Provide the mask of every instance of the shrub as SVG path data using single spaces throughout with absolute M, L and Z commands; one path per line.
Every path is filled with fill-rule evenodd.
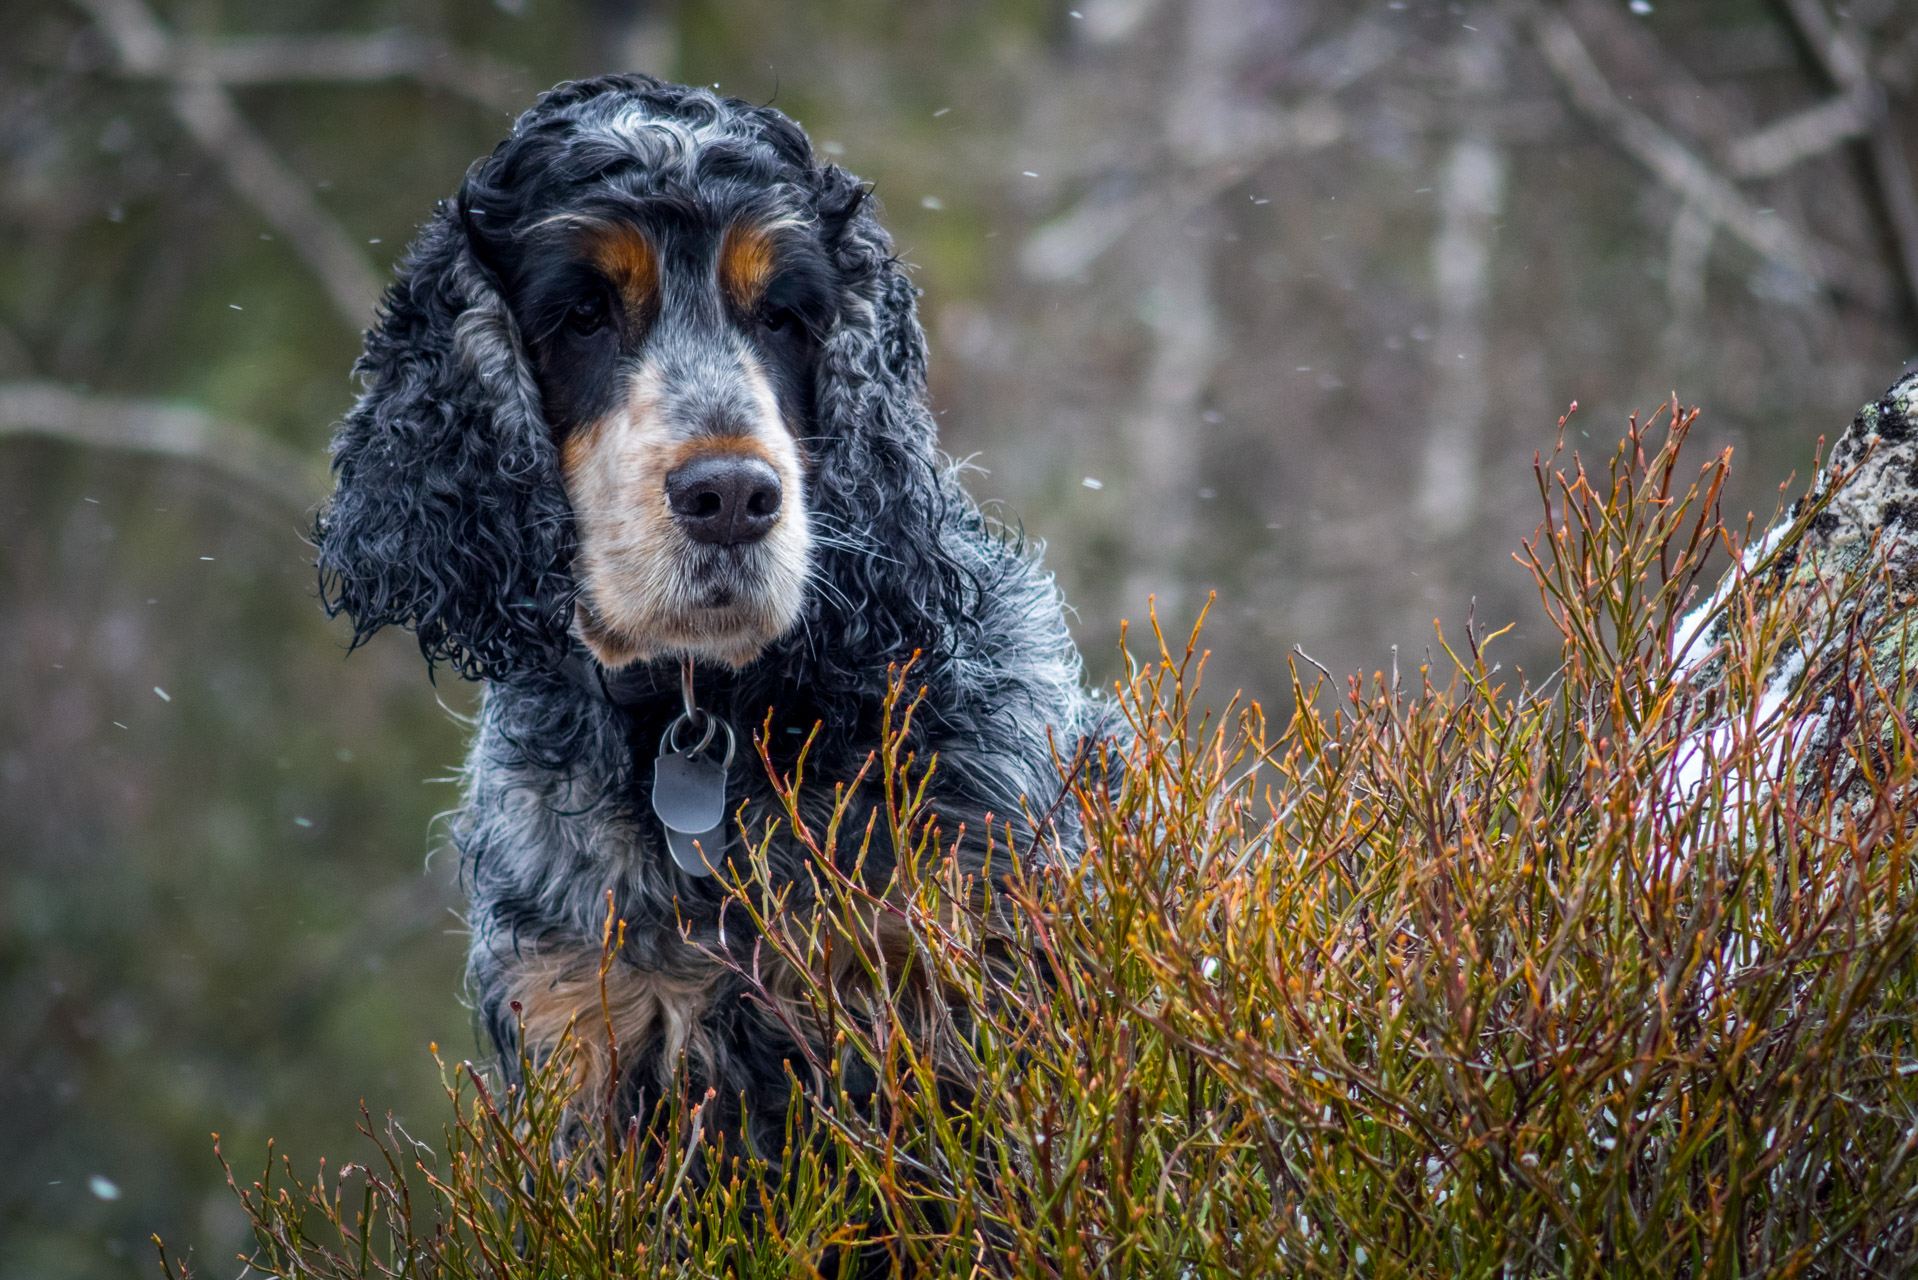
M 1522 556 L 1563 639 L 1561 666 L 1544 679 L 1502 670 L 1472 626 L 1432 664 L 1343 685 L 1294 664 L 1295 712 L 1276 734 L 1256 705 L 1202 710 L 1197 639 L 1135 668 L 1114 694 L 1133 732 L 1108 763 L 1111 784 L 1076 787 L 1089 847 L 1074 867 L 1041 871 L 998 835 L 1003 879 L 959 883 L 928 800 L 937 765 L 903 753 L 911 700 L 897 683 L 887 750 L 870 764 L 887 797 L 881 831 L 805 827 L 790 777 L 783 819 L 817 850 L 817 908 L 801 913 L 748 877 L 739 906 L 799 977 L 796 989 L 759 994 L 808 1035 L 783 1152 L 724 1149 L 699 1124 L 699 1099 L 622 1127 L 570 1092 L 572 1045 L 510 1086 L 465 1063 L 447 1074 L 454 1119 L 437 1146 L 367 1123 L 376 1158 L 299 1183 L 286 1168 L 238 1191 L 256 1230 L 255 1271 L 284 1277 L 821 1275 L 849 1261 L 949 1277 L 1896 1275 L 1918 1266 L 1918 1048 L 1914 1048 L 1913 765 L 1903 583 L 1868 538 L 1834 550 L 1828 506 L 1847 478 L 1832 472 L 1756 543 L 1721 523 L 1722 455 L 1684 483 L 1678 450 L 1693 419 L 1673 407 L 1661 442 L 1637 422 L 1600 475 L 1559 453 L 1537 466 L 1547 519 Z M 833 868 L 875 839 L 902 853 L 882 886 Z M 1707 558 L 1722 550 L 1735 566 L 1707 595 Z

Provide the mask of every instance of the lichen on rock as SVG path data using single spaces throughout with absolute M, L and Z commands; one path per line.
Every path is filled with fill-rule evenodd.
M 1706 603 L 1694 611 L 1675 633 L 1675 661 L 1699 712 L 1695 742 L 1721 742 L 1731 725 L 1763 742 L 1750 761 L 1791 761 L 1796 786 L 1869 791 L 1850 758 L 1862 745 L 1897 729 L 1898 716 L 1918 711 L 1918 645 L 1912 631 L 1912 605 L 1918 601 L 1918 372 L 1913 372 L 1862 409 L 1836 443 L 1808 494 L 1790 507 L 1765 537 L 1749 545 Z

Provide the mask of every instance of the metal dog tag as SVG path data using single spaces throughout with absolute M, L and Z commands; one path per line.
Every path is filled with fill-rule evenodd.
M 724 833 L 723 827 L 715 827 L 704 833 L 685 833 L 668 828 L 666 832 L 668 848 L 676 865 L 691 876 L 702 877 L 715 873 L 713 863 L 722 856 Z
M 688 717 L 681 717 L 664 734 L 655 763 L 652 805 L 666 832 L 668 848 L 676 864 L 690 876 L 712 875 L 725 845 L 726 779 L 735 744 L 730 726 L 709 716 L 707 733 L 689 749 L 678 749 L 674 737 Z M 713 724 L 725 729 L 728 744 L 722 760 L 704 754 L 714 735 Z

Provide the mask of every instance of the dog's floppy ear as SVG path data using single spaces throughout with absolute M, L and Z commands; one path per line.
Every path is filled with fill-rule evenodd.
M 466 678 L 494 678 L 558 663 L 570 648 L 572 521 L 559 478 L 557 458 L 508 308 L 489 271 L 476 258 L 458 203 L 443 205 L 407 253 L 356 368 L 365 390 L 332 441 L 337 487 L 318 515 L 316 530 L 322 597 L 330 616 L 345 611 L 354 621 L 356 646 L 386 624 L 412 629 L 428 662 L 445 661 Z
M 971 511 L 937 452 L 935 424 L 926 400 L 927 344 L 916 314 L 917 291 L 891 251 L 891 239 L 879 223 L 867 189 L 843 169 L 828 165 L 815 171 L 815 209 L 842 284 L 838 318 L 822 346 L 816 367 L 817 439 L 812 443 L 813 475 L 810 487 L 843 529 L 856 532 L 851 544 L 824 543 L 815 554 L 835 591 L 815 594 L 815 609 L 837 614 L 834 658 L 876 669 L 921 651 L 932 662 L 954 648 L 955 633 L 976 625 L 979 584 L 948 543 L 953 524 Z
M 917 318 L 917 291 L 891 251 L 891 239 L 878 220 L 872 189 L 843 171 L 827 167 L 827 194 L 822 198 L 820 220 L 829 244 L 833 245 L 851 288 L 871 308 L 870 317 L 849 324 L 847 332 L 873 345 L 864 355 L 878 355 L 894 398 L 923 405 L 927 369 L 926 338 Z M 929 416 L 922 423 L 930 443 L 933 431 Z

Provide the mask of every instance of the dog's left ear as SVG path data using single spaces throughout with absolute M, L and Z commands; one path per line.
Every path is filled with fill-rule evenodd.
M 908 403 L 923 400 L 927 373 L 926 338 L 917 318 L 917 291 L 892 252 L 891 237 L 878 222 L 872 188 L 834 165 L 821 170 L 820 220 L 825 241 L 833 247 L 851 291 L 864 297 L 871 311 L 869 320 L 854 320 L 848 329 L 864 331 L 881 363 L 885 376 Z M 928 441 L 931 437 L 931 418 L 922 412 Z
M 570 649 L 572 520 L 559 479 L 558 462 L 510 312 L 488 269 L 477 258 L 459 206 L 443 204 L 408 252 L 356 367 L 365 391 L 334 437 L 333 454 L 337 485 L 315 524 L 322 597 L 329 614 L 347 613 L 354 621 L 356 647 L 385 625 L 412 629 L 428 662 L 445 661 L 466 678 L 494 678 L 558 664 Z
M 856 538 L 823 542 L 815 549 L 817 576 L 833 583 L 832 592 L 815 592 L 811 603 L 832 643 L 834 664 L 856 678 L 921 653 L 930 664 L 957 650 L 960 632 L 977 631 L 982 613 L 978 578 L 960 555 L 977 540 L 959 530 L 972 510 L 938 453 L 935 422 L 926 400 L 927 344 L 916 314 L 917 292 L 897 258 L 864 185 L 840 168 L 827 164 L 814 172 L 815 210 L 841 283 L 837 319 L 822 343 L 815 367 L 816 433 L 810 445 L 809 496 Z

